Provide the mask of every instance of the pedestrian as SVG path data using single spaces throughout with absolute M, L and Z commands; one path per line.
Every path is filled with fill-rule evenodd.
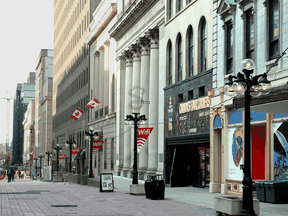
M 10 169 L 12 170 L 12 181 L 14 181 L 15 170 L 14 169 Z M 11 181 L 10 180 L 10 182 L 11 182 Z
M 8 183 L 11 183 L 12 169 L 10 167 L 7 169 Z

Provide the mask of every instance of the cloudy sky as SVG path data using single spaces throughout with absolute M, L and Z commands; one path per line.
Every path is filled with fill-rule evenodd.
M 1 77 L 0 94 L 0 98 L 5 97 L 10 97 L 13 99 L 15 92 L 17 83 L 23 83 L 27 81 L 28 72 L 35 72 L 35 63 L 41 49 L 53 49 L 53 44 L 54 0 L 0 0 L 0 24 L 1 28 L 0 41 L 0 51 L 1 55 L 0 62 Z M 0 111 L 2 114 L 0 122 L 0 143 L 5 142 L 6 134 L 6 100 L 0 99 Z M 11 100 L 10 123 L 10 142 L 12 139 L 12 131 L 13 115 L 12 108 L 13 100 Z

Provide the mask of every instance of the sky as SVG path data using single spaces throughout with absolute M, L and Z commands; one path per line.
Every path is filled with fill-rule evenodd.
M 26 83 L 29 72 L 35 72 L 35 64 L 41 49 L 53 49 L 53 44 L 54 4 L 54 0 L 0 0 L 0 24 L 1 28 L 0 41 L 0 71 L 1 76 L 0 87 L 0 98 L 5 97 L 12 98 L 10 105 L 10 143 L 12 140 L 13 108 L 13 100 L 16 89 L 17 83 Z M 7 103 L 5 99 L 0 99 L 0 111 L 3 115 L 0 121 L 0 143 L 4 143 L 6 139 L 6 109 Z

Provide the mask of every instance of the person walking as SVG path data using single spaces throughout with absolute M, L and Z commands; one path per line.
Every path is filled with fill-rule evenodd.
M 12 181 L 14 181 L 15 170 L 14 169 L 10 169 L 12 170 Z
M 11 183 L 12 171 L 13 170 L 9 167 L 7 170 L 8 182 L 9 183 Z

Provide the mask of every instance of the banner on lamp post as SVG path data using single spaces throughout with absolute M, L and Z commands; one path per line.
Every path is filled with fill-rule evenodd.
M 76 154 L 76 156 L 79 152 L 81 148 L 72 148 L 72 155 Z
M 59 160 L 64 160 L 64 159 L 66 156 L 66 154 L 61 154 L 63 155 L 59 155 Z
M 95 156 L 101 147 L 103 145 L 104 141 L 93 141 L 93 155 Z
M 152 127 L 150 128 L 138 128 L 137 131 L 137 152 L 138 154 L 144 145 L 149 136 L 154 128 Z

